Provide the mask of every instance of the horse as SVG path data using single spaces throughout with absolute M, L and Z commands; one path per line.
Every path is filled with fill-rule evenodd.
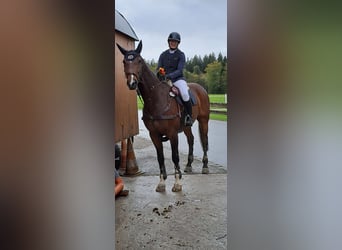
M 183 172 L 192 173 L 193 151 L 194 137 L 192 133 L 191 126 L 184 126 L 182 121 L 183 113 L 183 106 L 175 98 L 170 95 L 170 85 L 163 81 L 160 81 L 156 75 L 149 68 L 140 54 L 142 50 L 142 41 L 140 41 L 136 49 L 128 51 L 123 48 L 118 44 L 116 44 L 123 55 L 124 72 L 127 80 L 127 85 L 130 90 L 136 90 L 138 94 L 143 100 L 143 115 L 142 119 L 149 132 L 150 137 L 155 147 L 160 170 L 160 181 L 156 189 L 157 192 L 165 192 L 165 182 L 167 175 L 164 162 L 163 141 L 170 140 L 172 152 L 172 159 L 175 169 L 175 183 L 172 189 L 173 192 L 177 192 L 182 191 L 182 186 L 180 182 L 182 175 L 179 164 L 178 141 L 178 133 L 184 131 L 187 138 L 187 142 L 189 147 L 187 164 Z M 198 121 L 200 138 L 203 151 L 202 165 L 202 174 L 209 174 L 207 151 L 208 151 L 208 127 L 210 108 L 209 96 L 204 88 L 200 85 L 196 83 L 188 83 L 190 91 L 197 101 L 192 108 L 193 109 L 192 116 L 193 121 Z

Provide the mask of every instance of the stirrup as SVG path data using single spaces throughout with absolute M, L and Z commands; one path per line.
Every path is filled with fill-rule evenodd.
M 185 118 L 185 126 L 192 126 L 193 122 L 191 116 L 190 115 L 186 115 Z

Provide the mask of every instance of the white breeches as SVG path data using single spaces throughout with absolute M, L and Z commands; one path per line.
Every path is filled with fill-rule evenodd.
M 188 90 L 189 88 L 185 80 L 183 80 L 181 79 L 176 81 L 172 84 L 175 85 L 179 90 L 183 101 L 185 102 L 189 101 L 190 97 L 189 96 Z

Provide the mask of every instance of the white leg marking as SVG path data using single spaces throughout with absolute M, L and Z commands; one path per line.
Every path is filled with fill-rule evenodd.
M 160 175 L 160 181 L 158 185 L 165 185 L 165 180 L 163 179 L 163 175 Z

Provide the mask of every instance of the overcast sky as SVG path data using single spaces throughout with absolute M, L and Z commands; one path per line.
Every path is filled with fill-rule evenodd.
M 169 33 L 175 31 L 180 33 L 181 37 L 181 43 L 179 47 L 185 54 L 186 58 L 191 58 L 195 55 L 204 56 L 214 52 L 216 57 L 220 51 L 224 56 L 227 55 L 227 0 L 174 0 L 170 1 L 150 0 L 115 0 L 115 9 L 121 13 L 131 25 L 138 37 L 143 43 L 142 55 L 144 59 L 149 60 L 153 59 L 157 61 L 161 52 L 168 48 L 167 39 Z

